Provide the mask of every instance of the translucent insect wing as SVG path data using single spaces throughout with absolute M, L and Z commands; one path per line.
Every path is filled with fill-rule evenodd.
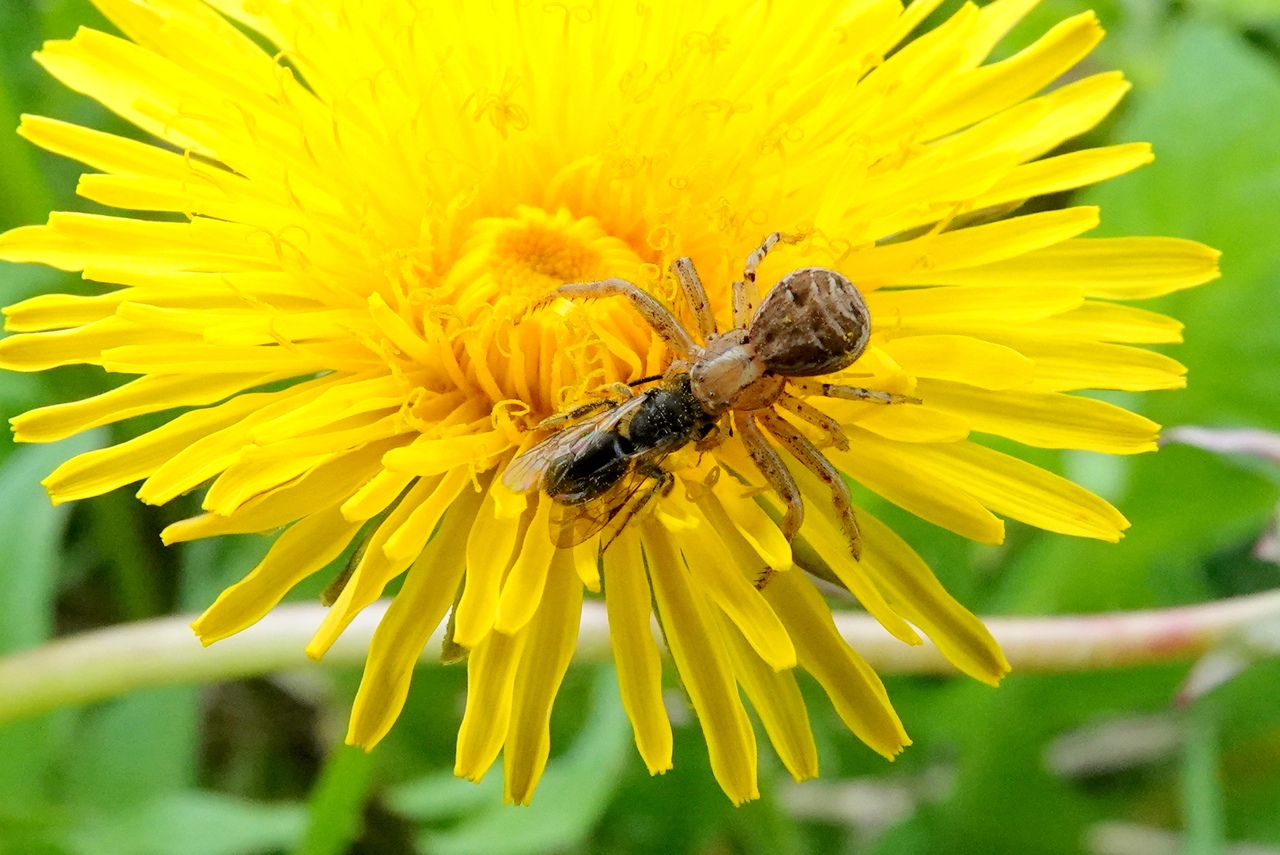
M 554 459 L 565 453 L 570 453 L 585 439 L 599 429 L 596 423 L 601 416 L 567 428 L 552 435 L 517 457 L 508 465 L 502 476 L 502 484 L 515 492 L 527 492 L 540 486 L 548 468 Z
M 607 546 L 638 510 L 640 506 L 631 507 L 650 479 L 634 469 L 605 493 L 597 498 L 580 504 L 553 503 L 550 520 L 551 538 L 557 547 L 569 548 L 584 542 L 597 533 L 605 532 L 606 538 L 602 545 Z

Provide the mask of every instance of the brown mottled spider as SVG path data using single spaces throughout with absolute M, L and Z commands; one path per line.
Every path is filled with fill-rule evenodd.
M 828 434 L 835 445 L 845 451 L 849 445 L 837 421 L 786 390 L 790 381 L 804 394 L 885 404 L 919 403 L 918 399 L 870 389 L 799 380 L 840 371 L 855 362 L 867 347 L 871 321 L 866 303 L 856 286 L 839 272 L 815 267 L 798 269 L 782 277 L 757 307 L 756 270 L 777 243 L 797 240 L 774 232 L 747 258 L 742 279 L 733 283 L 733 329 L 719 333 L 704 287 L 689 257 L 677 259 L 671 266 L 692 313 L 702 345 L 664 305 L 634 284 L 618 278 L 562 285 L 535 304 L 534 311 L 561 297 L 578 300 L 623 296 L 679 357 L 666 371 L 663 384 L 686 387 L 703 413 L 694 414 L 699 422 L 729 414 L 754 464 L 786 506 L 780 529 L 790 542 L 803 524 L 804 506 L 800 490 L 778 451 L 765 439 L 764 430 L 828 485 L 844 533 L 855 558 L 860 556 L 859 530 L 848 486 L 840 473 L 804 434 L 774 410 L 777 406 Z M 625 429 L 610 422 L 610 463 L 621 467 L 630 457 Z M 561 443 L 564 468 L 596 465 Z M 544 472 L 551 466 L 551 454 L 536 449 L 528 454 Z M 551 490 L 552 498 L 565 504 L 586 500 Z M 634 453 L 652 454 L 651 441 Z M 535 476 L 531 472 L 520 486 L 531 487 Z

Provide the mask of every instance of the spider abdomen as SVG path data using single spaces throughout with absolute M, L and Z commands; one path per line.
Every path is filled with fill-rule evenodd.
M 865 301 L 858 289 L 849 279 L 832 270 L 821 268 L 803 268 L 785 275 L 765 297 L 751 321 L 749 332 L 749 342 L 756 355 L 773 373 L 794 377 L 816 376 L 838 371 L 852 364 L 864 351 L 870 335 L 870 315 Z

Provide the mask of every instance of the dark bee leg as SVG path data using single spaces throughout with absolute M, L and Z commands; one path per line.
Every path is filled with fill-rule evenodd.
M 665 496 L 670 492 L 674 484 L 675 478 L 669 471 L 656 464 L 649 465 L 641 464 L 638 470 L 652 481 L 649 485 L 626 503 L 602 531 L 600 552 L 604 552 L 635 515 L 641 510 L 657 495 Z
M 572 300 L 588 300 L 619 296 L 627 298 L 640 315 L 666 343 L 673 351 L 682 356 L 692 356 L 701 351 L 690 335 L 668 309 L 655 298 L 632 283 L 618 278 L 612 278 L 601 281 L 565 284 L 541 298 L 530 308 L 531 312 L 540 310 L 561 297 Z
M 704 342 L 717 333 L 716 324 L 705 289 L 691 259 L 682 256 L 672 263 L 670 269 L 680 283 L 682 290 L 696 323 L 699 334 Z
M 552 415 L 538 423 L 537 428 L 540 429 L 570 424 L 581 420 L 595 413 L 618 406 L 618 401 L 611 399 L 604 399 L 586 403 L 565 412 Z
M 861 401 L 886 405 L 899 404 L 922 404 L 921 399 L 910 396 L 899 395 L 878 390 L 823 383 L 800 381 L 792 381 L 799 389 L 807 394 L 846 400 Z
M 774 437 L 803 465 L 819 477 L 829 486 L 842 530 L 848 540 L 854 559 L 859 558 L 861 553 L 859 528 L 854 511 L 850 491 L 843 477 L 812 443 L 791 424 L 774 412 L 760 414 L 759 419 Z
M 780 528 L 789 543 L 798 532 L 803 522 L 804 514 L 803 500 L 796 482 L 780 456 L 764 436 L 755 420 L 754 414 L 735 411 L 733 417 L 748 453 L 756 467 L 785 504 L 785 512 Z
M 718 422 L 705 437 L 695 443 L 695 450 L 699 452 L 704 452 L 712 450 L 722 444 L 726 438 Z
M 784 393 L 777 404 L 798 417 L 828 434 L 832 444 L 843 451 L 849 450 L 848 439 L 844 434 L 839 423 L 833 418 L 797 397 Z

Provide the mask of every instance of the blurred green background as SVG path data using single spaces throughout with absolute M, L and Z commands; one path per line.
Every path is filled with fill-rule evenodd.
M 1091 853 L 1121 855 L 1280 853 L 1280 662 L 1263 660 L 1185 709 L 1171 703 L 1188 666 L 1159 666 L 1083 675 L 1011 676 L 998 691 L 960 679 L 892 678 L 889 690 L 915 742 L 895 764 L 885 763 L 848 734 L 816 691 L 811 706 L 824 777 L 797 787 L 763 747 L 761 801 L 734 810 L 711 779 L 700 734 L 687 715 L 676 729 L 676 769 L 650 779 L 635 752 L 609 667 L 574 667 L 555 710 L 553 759 L 531 809 L 503 808 L 498 769 L 478 788 L 449 773 L 466 681 L 462 667 L 422 669 L 399 725 L 372 756 L 338 747 L 358 674 L 321 669 L 219 685 L 149 691 L 0 728 L 0 852 L 100 855 L 249 855 L 253 853 L 433 853 L 495 855 L 542 852 L 789 853 Z M 1196 238 L 1223 250 L 1223 280 L 1148 304 L 1186 322 L 1186 344 L 1170 350 L 1191 368 L 1188 390 L 1116 399 L 1166 425 L 1280 427 L 1280 3 L 1275 0 L 1107 0 L 1095 7 L 1110 35 L 1082 70 L 1124 69 L 1136 88 L 1109 122 L 1075 146 L 1144 140 L 1155 143 L 1157 163 L 1074 199 L 1103 205 L 1103 233 Z M 1173 445 L 1157 455 L 1123 459 L 1080 453 L 1027 455 L 1107 496 L 1134 522 L 1119 546 L 1041 534 L 1012 523 L 1003 548 L 976 547 L 866 499 L 913 543 L 962 601 L 981 613 L 1042 614 L 1154 607 L 1206 601 L 1280 586 L 1280 568 L 1254 556 L 1255 545 L 1272 523 L 1280 479 L 1269 465 Z M 264 554 L 268 539 L 248 536 L 165 549 L 159 528 L 196 510 L 192 497 L 161 509 L 143 507 L 124 490 L 68 508 L 51 508 L 37 481 L 71 454 L 135 434 L 146 426 L 132 423 L 47 447 L 0 446 L 0 653 L 30 648 L 56 635 L 202 607 Z M 73 194 L 78 166 L 38 151 L 10 133 L 23 111 L 132 134 L 106 111 L 54 84 L 29 58 L 42 39 L 68 37 L 78 24 L 107 25 L 85 0 L 0 0 L 0 228 L 42 221 L 50 209 L 87 209 Z M 100 391 L 108 381 L 95 370 L 63 369 L 38 376 L 0 375 L 2 415 Z M 80 280 L 44 269 L 0 264 L 0 305 L 46 290 L 81 290 Z M 1047 0 L 1000 50 L 1007 53 L 1066 16 L 1090 7 L 1081 0 Z

